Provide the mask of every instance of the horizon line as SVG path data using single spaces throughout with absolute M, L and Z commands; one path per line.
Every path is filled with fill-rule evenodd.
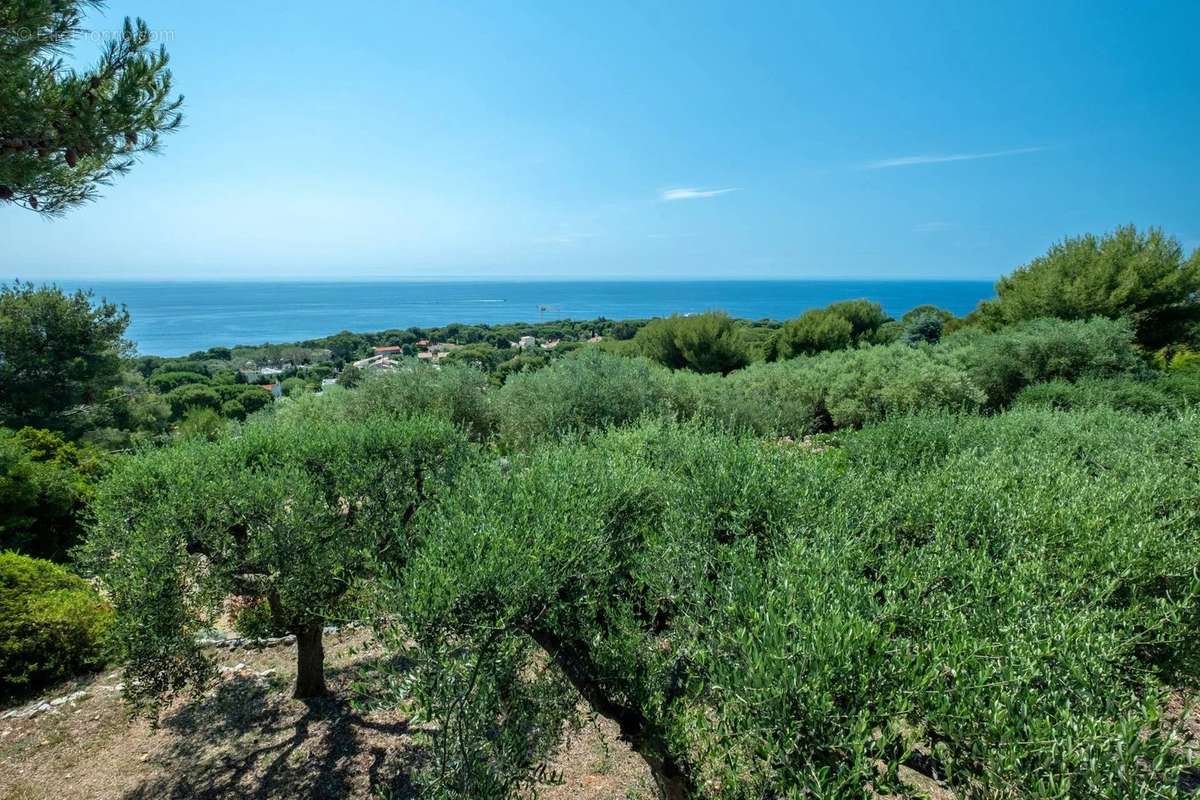
M 907 282 L 964 283 L 993 283 L 1001 277 L 957 277 L 912 275 L 908 276 L 835 277 L 829 276 L 778 277 L 774 276 L 750 277 L 733 276 L 675 277 L 670 276 L 658 277 L 630 276 L 583 278 L 550 276 L 544 277 L 465 277 L 421 278 L 401 276 L 322 277 L 273 278 L 261 277 L 199 278 L 141 277 L 92 277 L 16 278 L 16 282 L 40 284 L 68 283 L 74 285 L 98 284 L 330 284 L 411 283 L 418 284 L 497 283 L 511 284 L 520 283 L 795 283 L 812 282 L 835 283 L 884 283 Z

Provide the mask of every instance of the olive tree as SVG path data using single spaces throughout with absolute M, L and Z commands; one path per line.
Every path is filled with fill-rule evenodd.
M 238 435 L 211 442 L 191 440 L 126 459 L 99 488 L 91 534 L 81 555 L 111 595 L 117 614 L 117 630 L 130 665 L 127 686 L 134 698 L 152 704 L 204 679 L 209 665 L 195 639 L 219 617 L 224 600 L 234 594 L 256 597 L 267 603 L 275 626 L 295 634 L 297 642 L 296 698 L 324 694 L 322 631 L 325 622 L 351 613 L 344 600 L 349 590 L 375 572 L 402 563 L 408 554 L 407 532 L 418 514 L 438 496 L 467 453 L 464 437 L 448 423 L 420 418 L 398 419 L 370 418 L 355 423 L 286 417 L 248 424 Z
M 1196 420 L 1171 421 L 1107 413 L 1073 415 L 1038 412 L 989 417 L 900 418 L 844 437 L 841 447 L 820 451 L 718 434 L 702 428 L 652 425 L 516 456 L 510 465 L 473 470 L 451 502 L 429 519 L 421 548 L 384 602 L 398 616 L 397 643 L 415 642 L 416 673 L 406 687 L 432 725 L 431 769 L 420 778 L 428 797 L 521 797 L 544 777 L 547 761 L 584 707 L 615 722 L 624 741 L 646 761 L 663 799 L 912 796 L 901 767 L 918 770 L 961 796 L 1145 798 L 1180 796 L 1177 783 L 1187 763 L 1164 713 L 1169 685 L 1192 685 L 1197 675 L 1195 624 L 1200 607 L 1196 448 L 1200 445 Z

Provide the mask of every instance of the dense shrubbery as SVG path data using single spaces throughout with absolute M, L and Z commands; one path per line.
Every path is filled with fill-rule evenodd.
M 652 426 L 537 451 L 509 469 L 476 469 L 429 532 L 389 606 L 420 646 L 415 696 L 438 724 L 434 766 L 438 796 L 512 797 L 564 735 L 560 721 L 575 715 L 572 688 L 597 712 L 611 718 L 651 767 L 668 798 L 862 797 L 900 792 L 899 765 L 922 765 L 966 794 L 1114 798 L 1172 796 L 1186 758 L 1172 747 L 1159 681 L 1195 679 L 1200 511 L 1193 504 L 1200 427 L 1193 417 L 1171 424 L 1111 413 L 1071 416 L 1043 412 L 981 417 L 904 418 L 847 437 L 843 448 L 819 453 L 691 428 Z
M 663 410 L 665 397 L 662 384 L 668 373 L 645 360 L 624 358 L 589 349 L 542 370 L 512 376 L 496 396 L 500 438 L 509 446 L 523 448 L 562 435 L 578 434 L 612 425 L 628 423 L 647 413 L 658 413 Z
M 165 394 L 184 386 L 207 383 L 207 376 L 201 376 L 193 372 L 177 371 L 166 371 L 162 372 L 156 372 L 147 379 L 147 383 L 158 391 Z
M 976 410 L 983 404 L 984 394 L 972 383 L 964 370 L 937 360 L 929 349 L 897 345 L 826 353 L 775 364 L 754 365 L 719 382 L 698 383 L 675 379 L 673 401 L 679 416 L 709 420 L 731 429 L 777 436 L 798 436 L 845 427 L 858 427 L 898 413 L 940 410 Z
M 36 690 L 49 683 L 66 678 L 79 671 L 102 666 L 108 655 L 108 633 L 112 623 L 112 610 L 86 582 L 53 563 L 8 552 L 0 552 L 0 702 Z
M 15 432 L 0 428 L 0 550 L 17 550 L 32 556 L 63 560 L 82 532 L 79 519 L 94 490 L 94 484 L 102 471 L 106 458 L 94 448 L 69 443 L 53 432 L 28 428 Z
M 494 427 L 494 413 L 487 395 L 488 380 L 476 369 L 458 365 L 445 365 L 435 368 L 414 360 L 401 370 L 368 376 L 355 391 L 341 394 L 336 401 L 337 413 L 350 420 L 378 414 L 393 417 L 403 417 L 425 414 L 450 420 L 467 432 L 474 440 L 482 441 L 490 435 Z M 329 410 L 320 410 L 317 414 L 327 414 Z
M 966 369 L 973 382 L 986 393 L 988 409 L 1007 406 L 1022 388 L 1042 381 L 1105 377 L 1136 373 L 1144 362 L 1133 341 L 1133 330 L 1126 320 L 1093 319 L 1073 321 L 1039 319 L 1014 325 L 994 333 L 986 333 L 977 329 L 967 329 L 951 335 L 939 346 L 950 361 Z
M 1169 374 L 1141 380 L 1127 377 L 1086 379 L 1074 382 L 1056 380 L 1029 386 L 1017 395 L 1014 405 L 1021 407 L 1039 407 L 1066 410 L 1109 408 L 1141 414 L 1178 413 L 1192 407 L 1200 407 L 1200 369 L 1189 373 Z
M 877 344 L 891 342 L 899 332 L 890 325 L 891 320 L 878 304 L 864 300 L 852 300 L 834 303 L 825 308 L 806 311 L 797 318 L 784 324 L 772 339 L 768 354 L 770 360 L 784 360 L 800 356 L 850 348 L 860 344 Z

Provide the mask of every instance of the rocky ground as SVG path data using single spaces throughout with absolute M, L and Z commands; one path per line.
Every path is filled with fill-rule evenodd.
M 376 788 L 390 784 L 397 799 L 407 796 L 405 778 L 421 757 L 419 733 L 398 710 L 358 713 L 348 705 L 353 683 L 361 678 L 363 669 L 381 657 L 363 632 L 350 632 L 326 636 L 327 671 L 332 697 L 312 703 L 289 698 L 295 654 L 293 645 L 217 650 L 222 680 L 205 697 L 173 705 L 153 728 L 146 720 L 130 719 L 120 695 L 121 673 L 116 670 L 61 686 L 41 700 L 0 713 L 0 800 L 75 800 L 244 798 L 255 800 L 314 798 L 374 798 Z M 561 782 L 540 794 L 550 800 L 652 797 L 645 765 L 616 739 L 614 730 L 603 723 L 575 739 L 557 761 Z

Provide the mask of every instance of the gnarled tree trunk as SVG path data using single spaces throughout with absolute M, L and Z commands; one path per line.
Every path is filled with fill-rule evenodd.
M 528 633 L 556 663 L 595 712 L 617 723 L 622 738 L 642 757 L 649 767 L 662 800 L 690 800 L 697 796 L 696 786 L 692 778 L 678 761 L 671 757 L 665 744 L 658 739 L 645 717 L 636 709 L 621 705 L 606 695 L 598 678 L 599 671 L 588 657 L 586 644 L 566 640 L 543 628 L 531 628 Z
M 322 636 L 323 626 L 318 622 L 308 624 L 296 633 L 297 649 L 297 670 L 294 695 L 298 700 L 322 696 L 327 692 L 324 675 L 323 664 L 324 656 Z

